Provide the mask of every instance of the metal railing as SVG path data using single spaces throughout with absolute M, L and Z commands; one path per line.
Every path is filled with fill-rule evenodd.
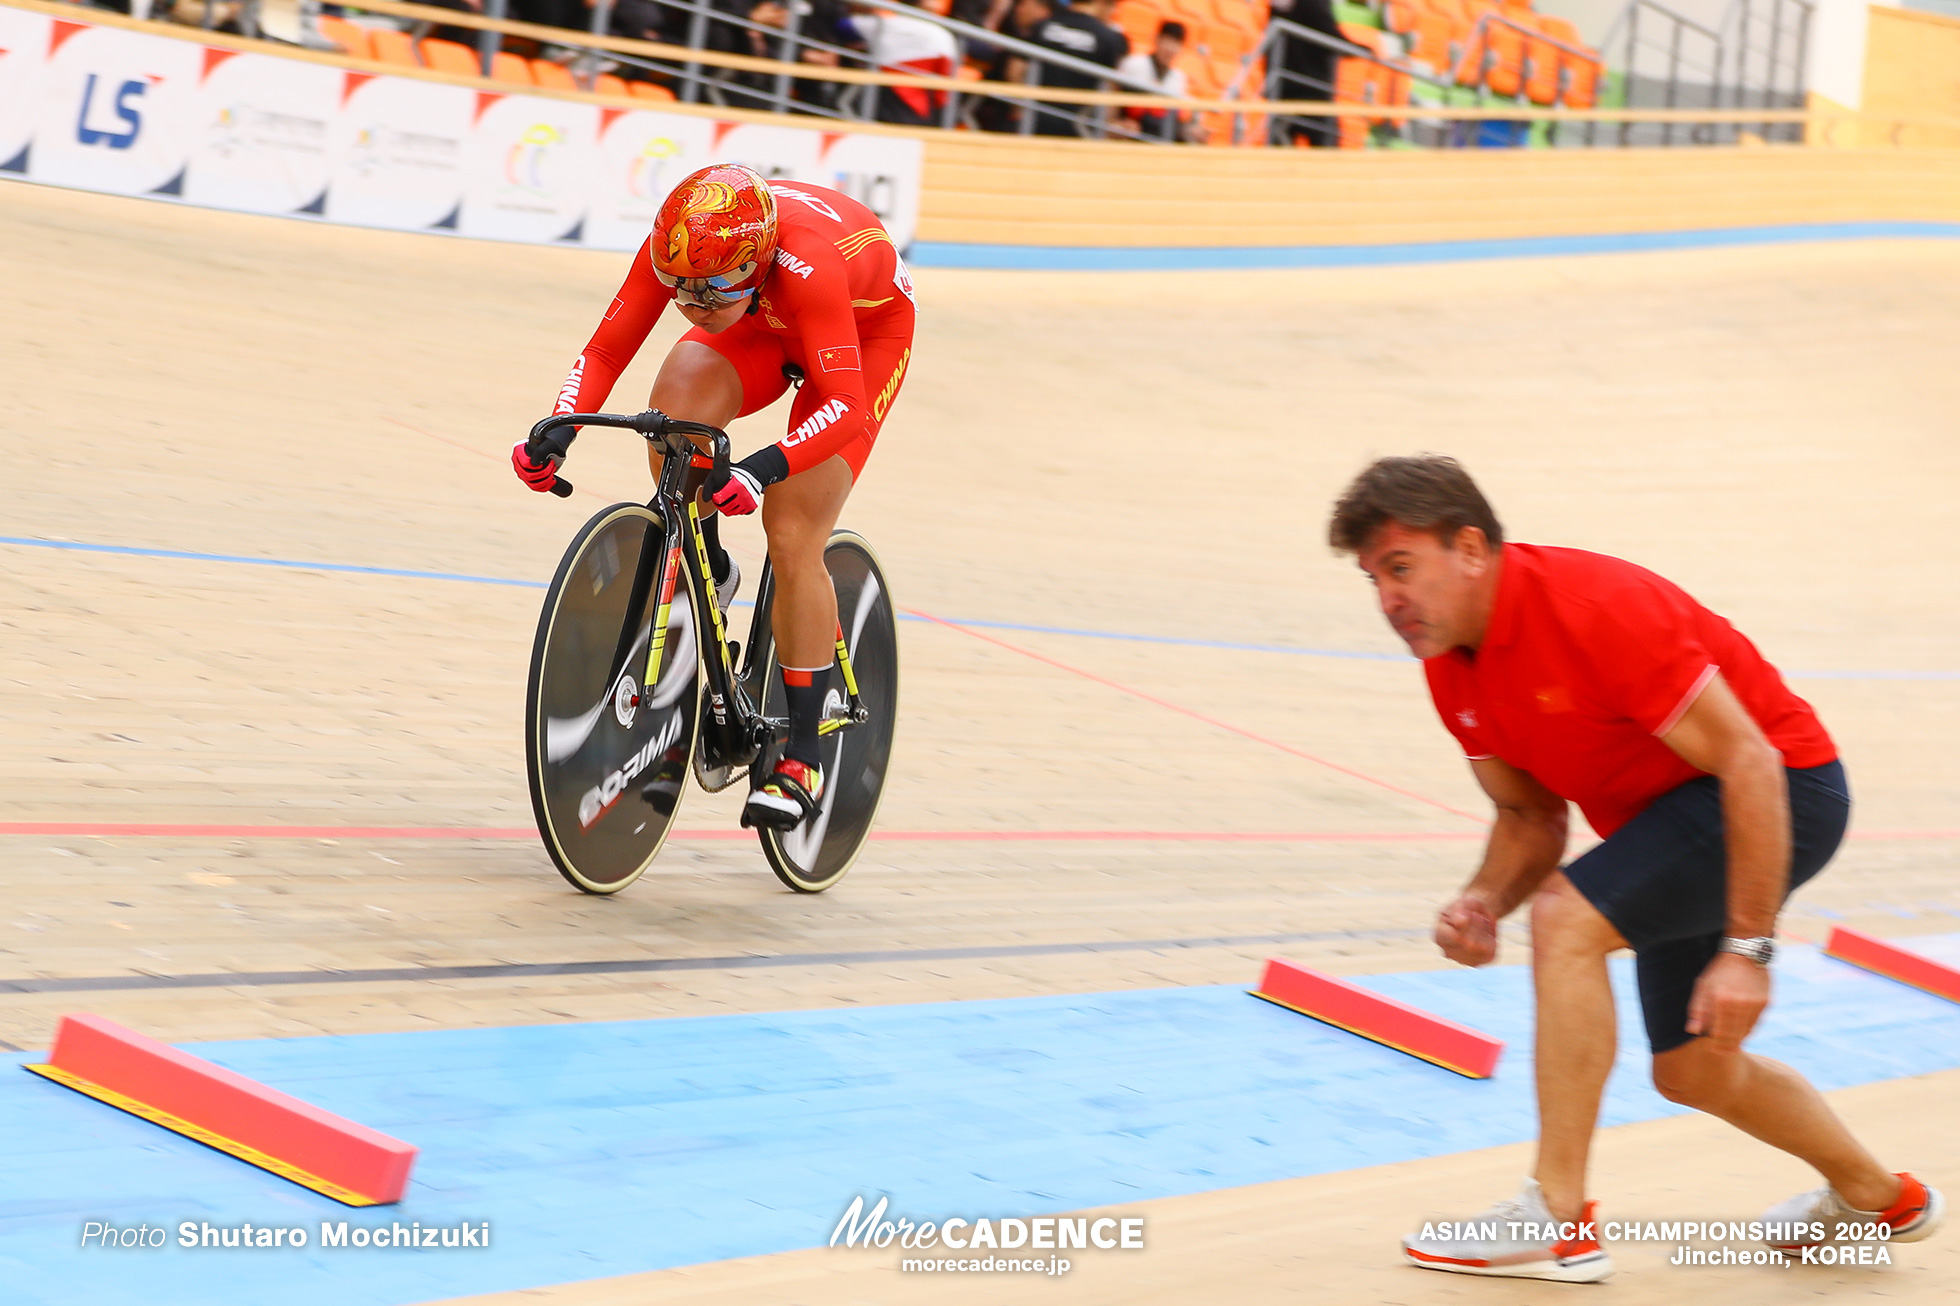
M 1018 84 L 876 67 L 871 53 L 805 35 L 797 21 L 773 28 L 717 11 L 710 0 L 661 0 L 686 13 L 698 47 L 498 19 L 507 0 L 484 0 L 487 15 L 396 0 L 368 0 L 351 8 L 389 17 L 421 37 L 440 27 L 477 32 L 478 75 L 490 82 L 504 38 L 520 38 L 570 66 L 575 84 L 591 93 L 600 74 L 613 67 L 643 70 L 703 108 L 802 114 L 835 120 L 880 118 L 886 92 L 928 91 L 939 127 L 976 125 L 976 110 L 993 106 L 1007 114 L 1006 130 L 1035 132 L 1039 114 L 1073 135 L 1138 138 L 1128 115 L 1154 116 L 1165 140 L 1176 140 L 1178 121 L 1197 115 L 1231 117 L 1233 140 L 1244 143 L 1302 124 L 1338 122 L 1366 125 L 1372 142 L 1438 145 L 1568 143 L 1561 131 L 1582 126 L 1577 144 L 1596 144 L 1599 124 L 1621 143 L 1672 143 L 1681 129 L 1694 141 L 1734 139 L 1747 128 L 1827 138 L 1847 115 L 1828 107 L 1766 108 L 1744 80 L 1721 77 L 1728 50 L 1721 33 L 1699 28 L 1709 46 L 1707 60 L 1684 59 L 1685 34 L 1672 37 L 1671 95 L 1660 78 L 1662 107 L 1615 106 L 1595 54 L 1494 13 L 1451 49 L 1445 71 L 1279 20 L 1244 58 L 1223 95 L 1172 98 L 1102 65 L 888 0 L 858 0 L 865 7 L 933 23 L 946 31 L 956 53 L 1018 58 Z M 1756 5 L 1792 5 L 1796 21 L 1770 19 L 1772 40 L 1754 42 L 1769 54 L 1737 65 L 1747 71 L 1767 66 L 1767 94 L 1789 96 L 1807 37 L 1809 0 L 1731 0 L 1734 13 Z M 709 22 L 759 37 L 770 55 L 825 51 L 834 63 L 823 65 L 708 48 Z M 1636 51 L 1658 44 L 1635 14 L 1680 18 L 1657 0 L 1634 0 L 1616 29 Z M 1299 74 L 1280 56 L 1285 41 L 1312 43 L 1334 62 L 1327 78 Z M 1724 87 L 1743 108 L 1721 106 L 1716 95 L 1684 96 L 1684 62 L 1709 66 L 1709 87 Z M 1493 30 L 1509 29 L 1501 60 L 1506 73 L 1501 93 L 1491 85 Z M 1592 83 L 1576 108 L 1569 103 L 1569 71 L 1584 65 Z M 242 0 L 284 13 L 317 0 Z M 1088 90 L 1045 84 L 1050 70 L 1064 72 L 1078 84 L 1113 89 Z M 1557 90 L 1547 91 L 1540 58 L 1559 59 Z M 1467 64 L 1460 52 L 1471 47 L 1485 51 Z M 1690 97 L 1713 107 L 1680 107 Z
M 1624 107 L 1788 110 L 1804 105 L 1807 52 L 1814 5 L 1808 0 L 1731 0 L 1715 27 L 1687 17 L 1657 0 L 1629 0 L 1601 46 L 1620 49 Z M 1753 125 L 1761 140 L 1802 141 L 1803 125 L 1771 120 L 1753 124 L 1739 122 L 1697 124 L 1688 137 L 1693 144 L 1730 144 Z M 1673 124 L 1643 129 L 1624 123 L 1619 130 L 1623 143 L 1674 144 Z
M 1733 54 L 1729 103 L 1734 107 L 1790 108 L 1802 105 L 1806 98 L 1806 62 L 1814 5 L 1810 0 L 1732 0 L 1722 26 Z M 1763 139 L 1802 140 L 1790 127 L 1767 123 L 1760 126 Z
M 1240 70 L 1221 98 L 1239 98 L 1252 71 L 1264 60 L 1263 99 L 1277 101 L 1327 99 L 1332 109 L 1341 81 L 1339 60 L 1360 60 L 1388 75 L 1363 80 L 1369 92 L 1385 83 L 1401 87 L 1408 98 L 1392 101 L 1394 108 L 1404 104 L 1426 105 L 1439 111 L 1439 117 L 1362 118 L 1372 129 L 1420 145 L 1445 148 L 1498 143 L 1523 143 L 1521 126 L 1526 120 L 1494 119 L 1506 127 L 1506 133 L 1493 133 L 1479 120 L 1452 119 L 1447 115 L 1451 100 L 1465 100 L 1482 110 L 1517 101 L 1517 96 L 1498 96 L 1490 82 L 1501 60 L 1490 39 L 1493 30 L 1516 34 L 1520 60 L 1515 71 L 1519 96 L 1542 76 L 1535 63 L 1547 49 L 1560 61 L 1546 108 L 1567 108 L 1575 86 L 1568 61 L 1592 65 L 1592 90 L 1581 110 L 1593 108 L 1606 86 L 1605 63 L 1599 53 L 1549 35 L 1497 13 L 1484 14 L 1462 42 L 1451 45 L 1447 67 L 1440 70 L 1415 59 L 1389 56 L 1283 19 L 1274 19 L 1259 45 L 1242 60 Z M 1315 144 L 1333 144 L 1338 138 L 1340 120 L 1355 120 L 1352 115 L 1272 115 L 1267 134 L 1275 144 L 1302 134 Z M 1333 59 L 1329 80 L 1294 70 L 1286 57 L 1288 41 L 1305 44 Z M 1547 130 L 1547 144 L 1560 144 L 1560 122 L 1554 121 Z M 1595 144 L 1594 123 L 1588 119 L 1581 144 Z M 1462 77 L 1473 57 L 1476 62 L 1471 81 Z
M 809 81 L 786 68 L 771 75 L 714 71 L 698 60 L 659 60 L 581 44 L 578 33 L 567 29 L 558 44 L 582 51 L 572 66 L 584 84 L 603 61 L 635 67 L 670 80 L 680 101 L 854 120 L 876 120 L 883 98 L 877 85 L 846 86 L 831 101 L 798 94 L 798 82 Z M 1049 73 L 1059 72 L 1090 80 L 1096 90 L 1158 94 L 1152 85 L 1116 74 L 1115 69 L 988 29 L 891 0 L 853 0 L 856 4 L 936 25 L 952 38 L 952 67 L 959 68 L 970 54 L 990 58 L 1006 56 L 1023 62 L 1022 85 L 1047 86 Z M 989 101 L 1006 105 L 1017 132 L 1032 135 L 1042 122 L 1088 138 L 1156 139 L 1114 123 L 1108 105 L 1077 108 L 1002 93 L 1014 83 L 976 81 L 929 93 L 937 102 L 936 125 L 945 128 L 981 126 L 978 116 Z M 868 52 L 811 36 L 802 30 L 800 6 L 790 5 L 787 25 L 779 27 L 758 23 L 702 0 L 662 0 L 666 7 L 686 15 L 688 49 L 707 50 L 711 23 L 760 36 L 771 59 L 790 65 L 802 64 L 812 50 L 830 56 L 839 67 L 875 69 Z M 485 31 L 479 39 L 478 50 L 486 76 L 503 41 L 498 33 Z M 588 36 L 602 36 L 610 18 L 610 0 L 596 0 Z M 486 0 L 486 15 L 502 19 L 508 0 Z M 1165 114 L 1161 139 L 1175 140 L 1175 114 Z

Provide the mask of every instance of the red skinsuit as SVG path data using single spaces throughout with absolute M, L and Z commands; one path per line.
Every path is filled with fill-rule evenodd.
M 915 312 L 911 283 L 889 235 L 869 208 L 835 190 L 799 183 L 771 182 L 778 206 L 779 243 L 774 266 L 759 289 L 757 309 L 717 336 L 693 328 L 682 338 L 706 344 L 730 360 L 743 383 L 742 417 L 773 403 L 789 385 L 781 364 L 794 363 L 806 377 L 781 446 L 793 475 L 841 453 L 857 475 L 902 382 L 909 358 Z M 649 248 L 643 243 L 613 304 L 561 388 L 555 412 L 597 412 L 674 295 L 654 274 Z

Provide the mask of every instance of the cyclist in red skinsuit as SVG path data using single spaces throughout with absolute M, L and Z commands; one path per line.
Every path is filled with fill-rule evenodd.
M 670 350 L 655 382 L 649 405 L 673 416 L 723 427 L 778 400 L 796 374 L 804 378 L 783 439 L 740 460 L 725 484 L 710 487 L 713 508 L 734 516 L 761 510 L 776 584 L 773 623 L 790 711 L 790 737 L 776 772 L 751 794 L 744 821 L 790 829 L 813 811 L 822 788 L 817 739 L 837 625 L 835 592 L 823 563 L 823 549 L 904 379 L 910 358 L 915 310 L 911 281 L 888 233 L 871 210 L 835 190 L 799 183 L 768 182 L 738 165 L 716 165 L 685 178 L 667 203 L 604 318 L 562 387 L 555 412 L 597 412 L 669 303 L 677 299 L 692 327 Z M 717 587 L 726 603 L 739 579 L 711 514 L 702 519 Z M 726 259 L 736 270 L 710 278 L 687 276 L 731 238 L 746 239 L 751 229 L 759 234 Z M 512 453 L 519 476 L 535 489 L 547 490 L 555 479 L 555 464 L 531 464 L 521 442 Z M 655 477 L 662 457 L 651 454 Z
M 915 311 L 911 282 L 890 237 L 871 210 L 837 191 L 812 185 L 776 182 L 769 185 L 777 199 L 779 240 L 774 266 L 760 290 L 754 311 L 718 331 L 696 323 L 669 357 L 670 364 L 688 342 L 707 347 L 732 366 L 741 385 L 741 408 L 730 420 L 773 404 L 790 384 L 782 364 L 793 364 L 807 379 L 794 405 L 787 435 L 777 443 L 791 476 L 817 466 L 833 455 L 842 455 L 854 478 L 861 471 L 908 364 Z M 655 276 L 648 237 L 620 291 L 563 385 L 555 412 L 597 412 L 675 294 Z

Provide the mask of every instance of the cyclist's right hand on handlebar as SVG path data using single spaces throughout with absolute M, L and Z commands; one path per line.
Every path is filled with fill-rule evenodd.
M 534 460 L 527 447 L 527 440 L 520 439 L 513 444 L 511 459 L 516 475 L 535 492 L 550 492 L 557 482 L 557 467 L 563 455 L 563 450 L 542 449 L 538 458 Z

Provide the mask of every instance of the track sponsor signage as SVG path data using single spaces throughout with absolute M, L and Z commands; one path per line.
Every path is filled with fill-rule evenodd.
M 901 248 L 910 244 L 917 221 L 922 144 L 915 140 L 617 108 L 367 73 L 181 38 L 57 18 L 0 4 L 0 177 L 247 212 L 307 217 L 353 225 L 449 233 L 511 241 L 630 251 L 644 239 L 660 203 L 681 177 L 711 161 L 748 163 L 770 178 L 813 182 L 846 191 L 879 213 Z

